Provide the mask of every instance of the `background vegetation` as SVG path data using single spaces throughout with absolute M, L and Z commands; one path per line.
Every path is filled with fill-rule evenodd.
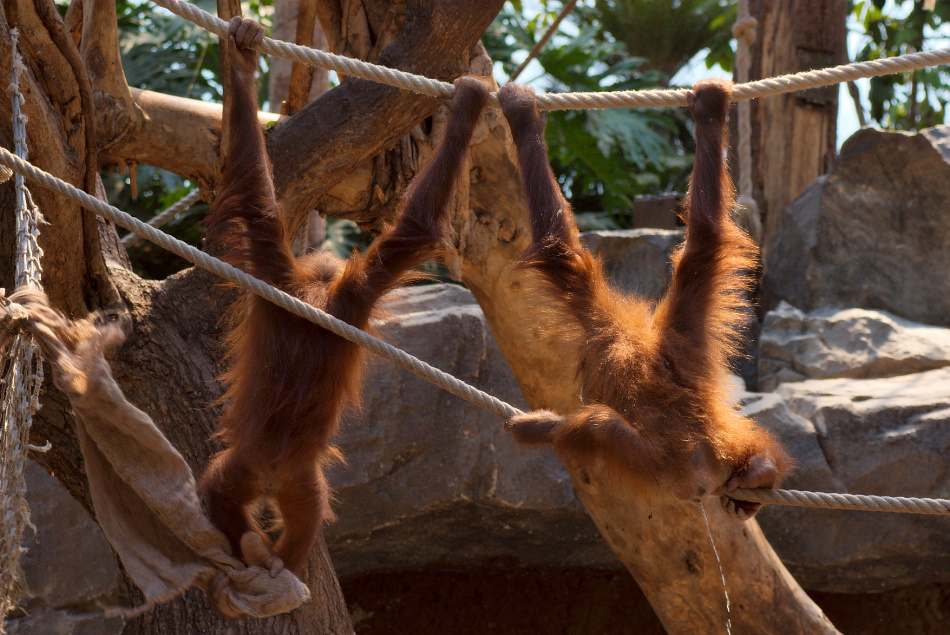
M 535 86 L 540 91 L 606 91 L 665 87 L 689 82 L 683 72 L 703 65 L 731 72 L 734 46 L 730 31 L 735 18 L 735 3 L 727 0 L 580 0 L 553 38 L 518 80 Z M 584 228 L 629 228 L 634 196 L 684 191 L 692 161 L 693 141 L 691 122 L 683 109 L 615 109 L 549 113 L 547 131 L 551 163 Z M 221 101 L 220 56 L 217 38 L 143 0 L 120 0 L 118 6 L 124 68 L 130 85 L 184 97 Z M 856 60 L 875 59 L 947 44 L 950 2 L 939 1 L 934 11 L 924 10 L 924 0 L 867 0 L 851 2 L 851 31 Z M 946 66 L 871 80 L 865 109 L 871 124 L 898 129 L 917 129 L 945 122 L 950 83 Z M 563 5 L 562 0 L 510 0 L 482 40 L 496 64 L 496 78 L 502 84 L 548 27 Z M 137 166 L 137 196 L 133 197 L 126 173 L 104 175 L 110 202 L 146 220 L 184 196 L 194 185 L 177 175 L 145 166 Z M 139 274 L 162 278 L 186 263 L 142 241 L 130 252 Z M 206 204 L 200 203 L 165 226 L 167 231 L 192 243 L 199 243 Z M 350 222 L 329 223 L 327 246 L 343 255 L 366 240 Z M 269 25 L 274 0 L 257 0 L 243 3 L 250 17 Z M 261 103 L 267 102 L 266 61 L 262 61 Z M 199 0 L 196 4 L 214 13 L 215 1 Z

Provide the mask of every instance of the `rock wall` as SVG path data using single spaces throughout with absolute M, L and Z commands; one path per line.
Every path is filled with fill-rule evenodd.
M 783 212 L 778 233 L 766 250 L 763 290 L 766 309 L 774 308 L 781 299 L 806 312 L 822 307 L 878 309 L 924 323 L 950 327 L 950 202 L 950 128 L 942 126 L 914 133 L 862 129 L 845 142 L 830 172 L 810 187 Z
M 347 460 L 329 469 L 338 520 L 324 529 L 338 575 L 365 585 L 373 577 L 397 571 L 529 570 L 594 571 L 625 575 L 578 502 L 566 473 L 551 450 L 522 450 L 501 431 L 501 420 L 383 361 L 371 359 L 361 406 L 347 413 L 337 441 Z M 801 489 L 942 497 L 950 497 L 950 476 L 944 466 L 950 453 L 950 392 L 949 331 L 874 311 L 820 309 L 809 314 L 785 305 L 764 320 L 761 385 L 776 389 L 773 394 L 740 393 L 746 412 L 784 439 L 799 466 L 786 485 Z M 779 554 L 806 588 L 837 593 L 864 593 L 950 580 L 950 536 L 944 518 L 768 507 L 760 522 Z M 14 633 L 119 633 L 123 623 L 104 619 L 95 606 L 119 603 L 116 560 L 93 522 L 39 467 L 30 467 L 30 499 L 40 538 L 23 561 L 26 574 L 25 614 L 7 622 Z M 404 290 L 395 303 L 393 317 L 380 327 L 389 342 L 519 407 L 526 406 L 471 293 L 457 285 L 433 285 Z M 619 287 L 659 299 L 669 279 L 669 254 L 682 239 L 681 230 L 588 233 L 582 239 L 604 259 L 607 271 Z

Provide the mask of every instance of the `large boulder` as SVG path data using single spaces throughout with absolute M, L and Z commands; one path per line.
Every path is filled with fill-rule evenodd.
M 775 432 L 786 444 L 798 467 L 782 486 L 790 489 L 950 499 L 950 472 L 946 469 L 950 448 L 950 367 L 909 375 L 877 379 L 825 379 L 782 384 L 775 394 L 746 394 L 744 412 Z M 860 511 L 836 511 L 769 505 L 759 516 L 761 526 L 781 558 L 805 588 L 839 593 L 858 593 L 880 591 L 919 583 L 950 582 L 950 530 L 946 517 Z
M 779 231 L 766 250 L 764 292 L 766 307 L 775 307 L 781 299 L 806 311 L 828 306 L 881 309 L 920 322 L 950 327 L 950 186 L 950 128 L 941 126 L 917 133 L 889 132 L 864 128 L 847 140 L 830 172 L 816 182 L 783 212 Z
M 41 467 L 32 461 L 26 462 L 27 499 L 36 533 L 25 532 L 21 545 L 27 550 L 21 558 L 23 593 L 19 604 L 26 614 L 15 612 L 5 625 L 9 634 L 25 634 L 72 635 L 81 633 L 118 634 L 123 631 L 124 619 L 120 617 L 105 617 L 101 607 L 121 605 L 119 594 L 120 575 L 117 560 L 99 527 L 61 485 Z
M 927 325 L 904 319 L 885 312 L 862 309 L 818 309 L 807 314 L 784 302 L 765 316 L 759 341 L 758 390 L 765 392 L 773 391 L 780 383 L 813 379 L 842 377 L 861 378 L 875 378 L 901 375 L 950 366 L 950 329 Z
M 438 565 L 459 566 L 492 560 L 516 562 L 523 566 L 621 568 L 575 496 L 569 476 L 552 451 L 521 448 L 502 430 L 502 420 L 388 363 L 374 360 L 367 374 L 360 410 L 348 413 L 337 442 L 347 458 L 346 463 L 332 468 L 328 478 L 336 493 L 338 521 L 326 526 L 326 540 L 340 577 L 378 570 Z M 471 384 L 523 409 L 528 408 L 475 300 L 468 290 L 454 285 L 432 285 L 399 291 L 396 315 L 379 327 L 384 340 Z M 669 283 L 671 251 L 682 241 L 682 230 L 587 231 L 581 240 L 602 259 L 609 279 L 621 289 L 658 300 Z
M 501 419 L 387 362 L 374 360 L 368 371 L 360 410 L 348 413 L 337 441 L 347 461 L 330 469 L 328 479 L 335 492 L 337 521 L 325 526 L 325 537 L 340 577 L 378 570 L 440 565 L 455 567 L 502 559 L 526 565 L 619 567 L 577 500 L 569 477 L 552 450 L 522 449 L 502 429 Z M 433 285 L 401 291 L 399 316 L 379 326 L 384 340 L 518 407 L 527 407 L 473 296 L 464 288 L 451 285 Z
M 326 540 L 339 575 L 348 578 L 387 571 L 482 568 L 492 565 L 622 571 L 579 503 L 566 472 L 551 450 L 519 448 L 503 431 L 501 420 L 389 363 L 371 357 L 361 407 L 348 412 L 337 442 L 347 461 L 331 467 L 328 478 L 335 492 L 338 520 L 325 526 Z M 944 497 L 950 494 L 944 462 L 950 448 L 949 369 L 881 380 L 823 380 L 785 384 L 773 395 L 745 394 L 748 412 L 783 438 L 800 467 L 786 485 L 803 489 Z M 839 592 L 859 592 L 948 579 L 950 547 L 945 519 L 861 512 L 822 511 L 773 506 L 763 511 L 762 522 L 770 539 L 807 588 Z M 47 492 L 31 482 L 35 523 L 51 535 L 32 547 L 45 577 L 29 583 L 33 599 L 27 601 L 32 616 L 10 626 L 22 632 L 78 632 L 96 615 L 95 603 L 112 604 L 116 578 L 114 558 L 93 524 L 62 491 Z M 527 407 L 471 293 L 455 285 L 433 285 L 401 291 L 391 319 L 380 326 L 386 340 L 518 407 Z M 91 632 L 113 633 L 122 623 L 97 624 Z
M 644 229 L 597 231 L 586 232 L 581 235 L 582 243 L 602 260 L 605 273 L 613 285 L 626 292 L 636 294 L 655 301 L 661 299 L 669 285 L 672 272 L 671 257 L 674 250 L 684 239 L 684 230 Z

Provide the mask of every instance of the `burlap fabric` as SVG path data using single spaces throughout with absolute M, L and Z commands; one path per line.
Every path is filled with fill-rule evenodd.
M 51 308 L 43 292 L 23 289 L 12 295 L 0 312 L 0 351 L 6 346 L 14 329 L 23 329 L 33 333 L 53 371 L 55 385 L 68 396 L 76 418 L 77 433 L 84 458 L 92 501 L 100 525 L 128 574 L 143 593 L 147 603 L 125 613 L 136 613 L 179 596 L 193 585 L 205 591 L 212 603 L 223 613 L 234 616 L 266 617 L 292 610 L 310 598 L 309 589 L 295 576 L 285 569 L 274 577 L 262 568 L 246 566 L 231 555 L 227 539 L 206 519 L 196 491 L 196 482 L 184 460 L 146 414 L 128 402 L 113 377 L 104 353 L 123 340 L 120 328 L 90 320 L 70 321 Z

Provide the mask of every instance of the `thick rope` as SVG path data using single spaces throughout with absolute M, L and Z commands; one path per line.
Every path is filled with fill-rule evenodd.
M 393 362 L 439 387 L 505 419 L 522 414 L 521 410 L 474 387 L 362 331 L 251 276 L 159 230 L 43 171 L 0 147 L 0 163 L 52 190 L 77 202 L 82 206 L 207 270 L 220 276 L 303 318 L 308 320 Z M 734 498 L 779 504 L 838 509 L 864 509 L 913 513 L 950 514 L 950 500 L 864 496 L 778 490 L 738 490 L 728 495 Z
M 732 99 L 736 102 L 825 86 L 858 79 L 911 71 L 917 69 L 950 63 L 950 48 L 935 50 L 793 74 L 736 85 L 733 89 Z M 440 98 L 450 98 L 455 91 L 452 84 L 342 56 L 265 37 L 257 47 L 260 51 L 310 65 Z M 549 93 L 536 95 L 539 110 L 599 109 L 629 107 L 687 106 L 688 89 L 674 89 L 588 93 Z M 151 0 L 156 4 L 222 37 L 227 37 L 227 23 L 183 0 Z M 492 94 L 490 102 L 498 105 L 497 95 Z
M 942 499 L 898 497 L 815 492 L 793 490 L 767 489 L 742 489 L 729 493 L 730 497 L 741 500 L 765 503 L 815 508 L 940 515 L 950 515 L 950 500 Z
M 194 204 L 200 199 L 200 192 L 197 187 L 184 197 L 167 209 L 154 216 L 147 224 L 155 228 L 161 227 L 173 218 L 186 210 Z M 127 247 L 137 244 L 142 238 L 134 233 L 130 233 L 122 238 L 121 242 Z
M 161 231 L 41 170 L 13 155 L 4 148 L 0 148 L 0 163 L 52 190 L 75 201 L 116 224 L 213 273 L 250 291 L 298 316 L 308 320 L 393 362 L 444 389 L 506 419 L 522 412 L 518 409 L 368 334 L 361 330 L 269 285 L 264 282 Z
M 573 9 L 578 0 L 570 0 L 564 4 L 562 9 L 540 39 L 530 51 L 527 56 L 514 70 L 509 77 L 507 83 L 514 83 L 531 61 L 537 56 L 557 30 L 560 24 L 563 20 Z
M 16 605 L 22 535 L 25 527 L 30 526 L 30 511 L 25 499 L 26 487 L 24 476 L 25 454 L 30 447 L 29 440 L 32 417 L 39 407 L 38 401 L 43 378 L 42 358 L 30 335 L 19 331 L 14 335 L 5 360 L 0 366 L 0 415 L 0 512 L 0 615 L 5 615 Z M 16 206 L 15 210 L 17 251 L 15 261 L 15 284 L 19 287 L 41 289 L 41 250 L 37 242 L 41 217 L 26 186 L 22 174 L 15 175 Z M 18 50 L 18 29 L 11 30 L 12 48 L 12 66 L 9 90 L 12 98 L 13 132 L 16 154 L 25 158 L 28 154 L 26 139 L 26 116 L 20 111 L 25 99 L 19 89 L 19 71 L 26 72 Z
M 762 236 L 762 226 L 760 213 L 753 195 L 751 136 L 752 138 L 751 103 L 747 99 L 738 103 L 738 139 L 737 150 L 739 161 L 739 195 L 737 199 L 737 220 L 757 244 L 761 244 Z M 748 0 L 739 0 L 738 9 L 738 18 L 732 30 L 733 35 L 737 40 L 737 47 L 735 59 L 737 78 L 738 82 L 744 83 L 749 80 L 751 65 L 751 49 L 756 39 L 757 22 L 749 13 Z

